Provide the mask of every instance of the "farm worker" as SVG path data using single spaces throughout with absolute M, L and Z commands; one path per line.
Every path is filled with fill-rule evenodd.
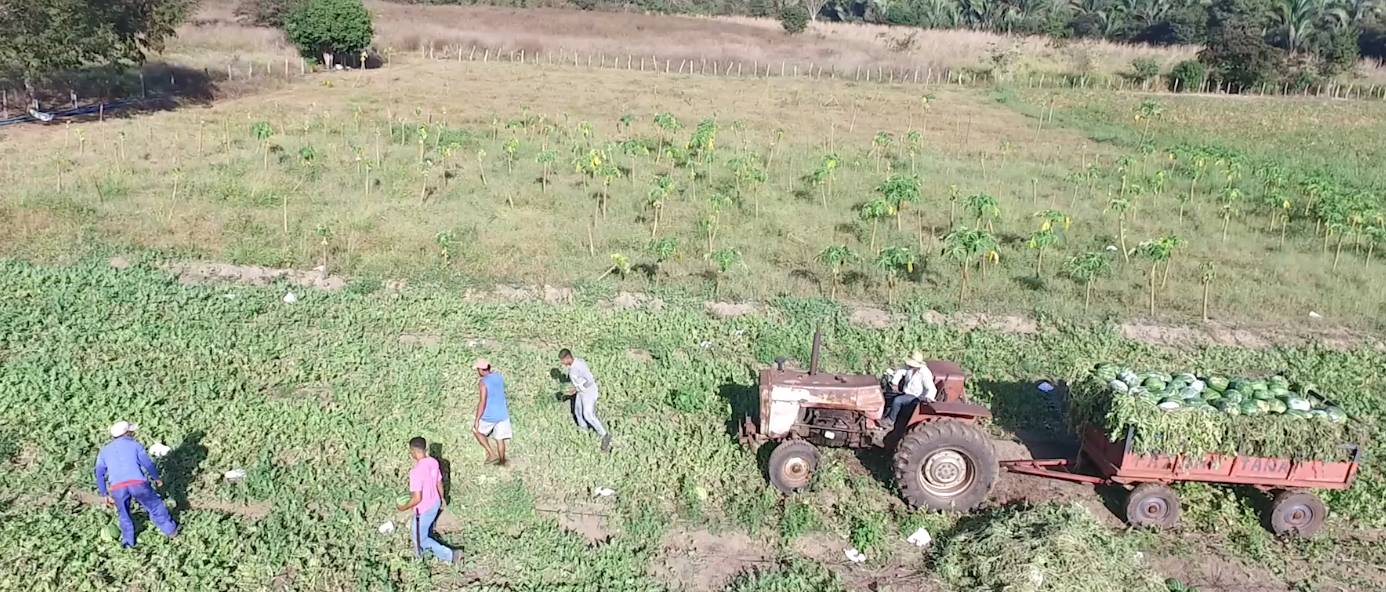
M 423 437 L 414 437 L 409 441 L 410 453 L 415 463 L 409 474 L 410 502 L 396 507 L 400 511 L 413 511 L 413 530 L 412 541 L 416 555 L 421 556 L 425 550 L 432 552 L 434 556 L 450 564 L 453 560 L 453 550 L 432 538 L 432 529 L 440 513 L 444 507 L 441 472 L 437 461 L 426 454 L 427 442 Z
M 151 519 L 163 534 L 169 537 L 175 536 L 178 528 L 153 486 L 163 486 L 158 470 L 142 445 L 132 437 L 138 426 L 121 420 L 109 429 L 112 440 L 99 451 L 95 466 L 95 478 L 98 492 L 104 499 L 106 505 L 115 505 L 118 515 L 123 547 L 134 547 L 136 543 L 136 533 L 130 514 L 130 500 L 135 500 L 147 511 Z
M 893 428 L 898 415 L 903 408 L 920 400 L 933 401 L 936 397 L 937 391 L 932 373 L 928 368 L 922 352 L 916 351 L 905 361 L 906 369 L 898 370 L 891 378 L 891 384 L 900 390 L 900 394 L 895 397 L 890 406 L 882 423 L 883 428 L 889 429 Z
M 505 450 L 506 441 L 512 437 L 512 428 L 504 388 L 504 382 L 501 376 L 493 370 L 488 360 L 479 358 L 473 366 L 480 376 L 480 397 L 476 414 L 474 436 L 487 452 L 486 464 L 504 465 L 506 463 Z M 496 439 L 496 448 L 492 448 L 488 438 Z
M 594 408 L 599 394 L 597 384 L 591 370 L 583 359 L 575 358 L 569 349 L 560 349 L 559 358 L 572 385 L 568 394 L 574 397 L 574 415 L 577 423 L 581 430 L 594 429 L 601 438 L 601 452 L 610 452 L 611 437 L 598 418 Z

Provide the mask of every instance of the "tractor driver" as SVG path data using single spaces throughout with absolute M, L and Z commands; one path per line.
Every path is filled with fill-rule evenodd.
M 905 361 L 906 368 L 897 371 L 891 378 L 890 382 L 899 392 L 889 405 L 885 417 L 881 422 L 881 426 L 888 430 L 893 429 L 897 417 L 903 408 L 921 400 L 934 401 L 938 392 L 934 378 L 926 363 L 922 352 L 916 351 Z

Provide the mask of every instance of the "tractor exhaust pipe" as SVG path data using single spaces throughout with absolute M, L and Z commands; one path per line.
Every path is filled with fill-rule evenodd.
M 820 351 L 822 338 L 821 335 L 821 325 L 815 328 L 812 344 L 810 366 L 810 375 L 815 375 L 818 373 L 820 358 Z

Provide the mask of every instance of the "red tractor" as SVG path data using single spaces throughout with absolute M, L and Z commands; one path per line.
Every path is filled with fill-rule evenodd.
M 741 430 L 742 442 L 753 447 L 772 441 L 777 442 L 768 462 L 769 481 L 786 495 L 807 488 L 818 465 L 817 446 L 894 448 L 893 475 L 902 498 L 912 506 L 941 510 L 968 511 L 985 500 L 998 477 L 999 468 L 990 439 L 976 422 L 992 416 L 987 408 L 968 402 L 964 393 L 965 369 L 953 362 L 929 361 L 927 366 L 935 378 L 938 393 L 935 401 L 921 401 L 907 418 L 903 416 L 891 430 L 880 426 L 888 397 L 897 396 L 887 380 L 873 376 L 832 374 L 818 372 L 821 334 L 815 331 L 809 372 L 784 369 L 784 359 L 776 359 L 776 367 L 762 370 L 759 377 L 759 419 L 745 417 Z

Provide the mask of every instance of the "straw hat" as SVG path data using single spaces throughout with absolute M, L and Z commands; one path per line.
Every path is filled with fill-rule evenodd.
M 919 351 L 915 351 L 910 357 L 906 359 L 905 364 L 911 368 L 923 368 L 926 364 L 923 353 Z

